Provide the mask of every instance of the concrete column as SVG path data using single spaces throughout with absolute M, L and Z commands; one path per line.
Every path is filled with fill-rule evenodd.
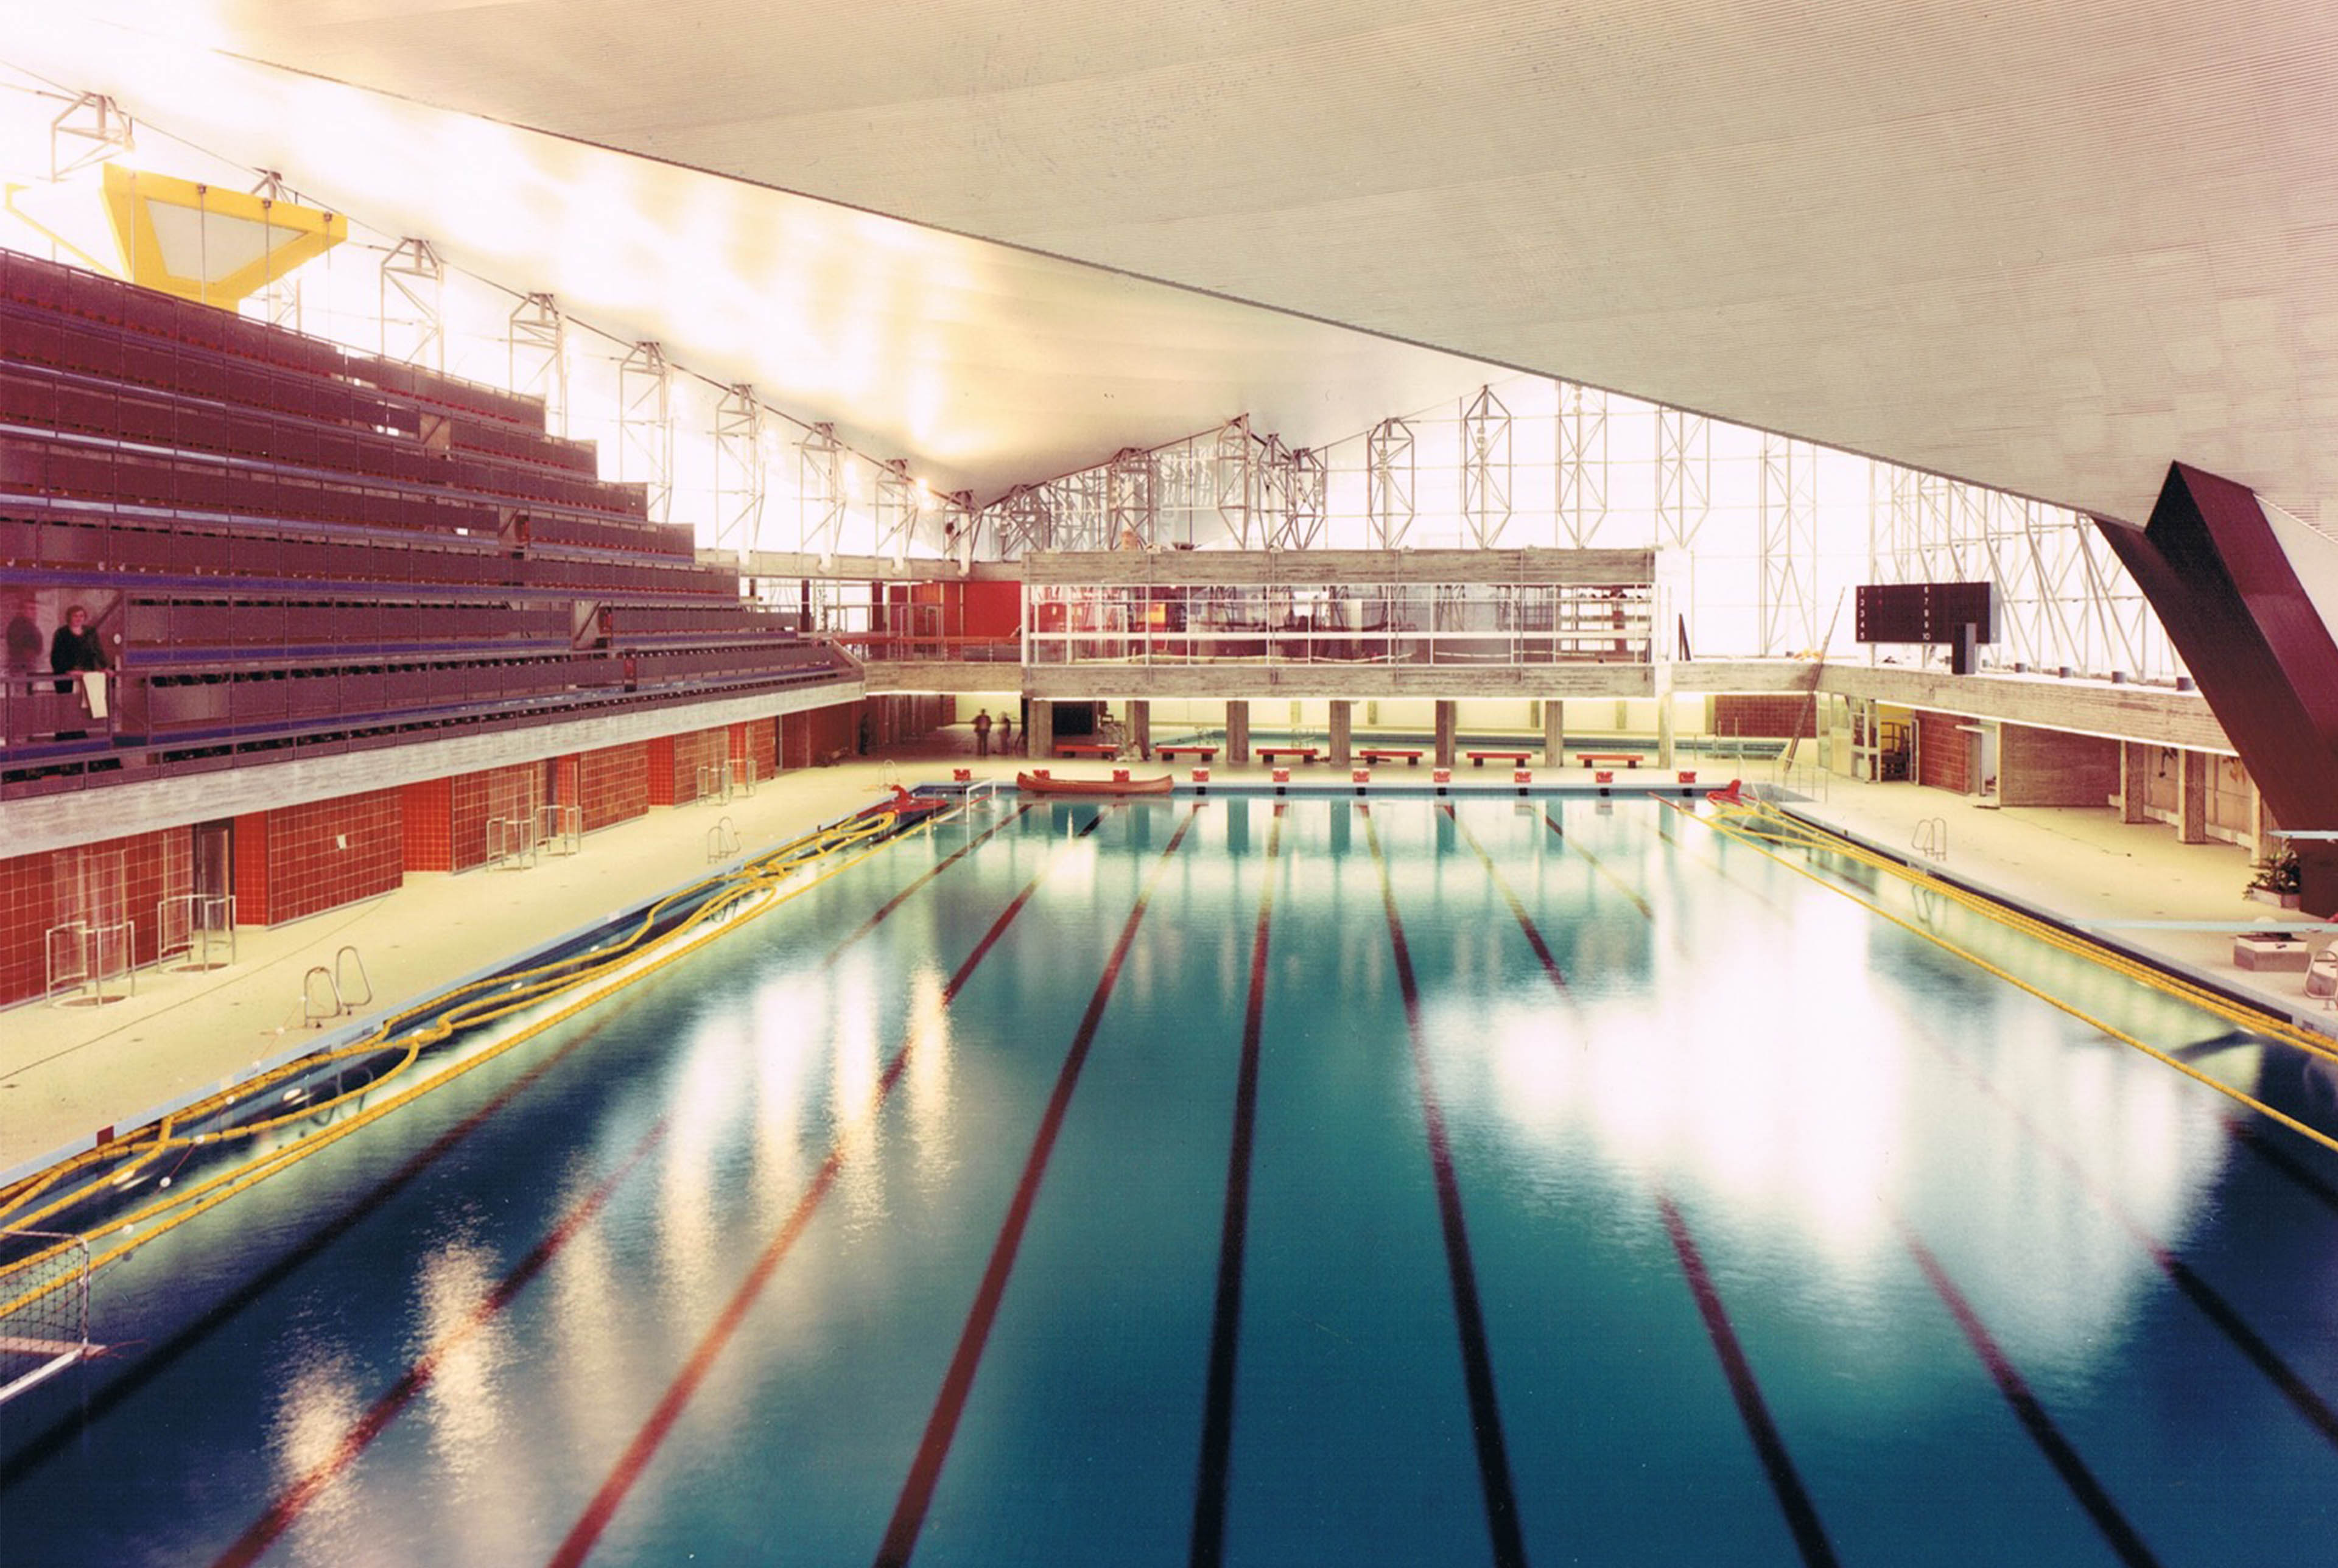
M 1329 704 L 1330 723 L 1329 762 L 1335 769 L 1349 769 L 1351 761 L 1351 701 L 1333 699 Z
M 1229 767 L 1246 765 L 1250 759 L 1250 720 L 1249 702 L 1243 699 L 1227 701 L 1225 720 L 1227 763 Z
M 1150 760 L 1151 750 L 1149 700 L 1131 700 L 1126 703 L 1128 740 L 1141 758 Z
M 1555 769 L 1564 766 L 1563 702 L 1557 700 L 1546 700 L 1542 704 L 1544 767 Z
M 1054 702 L 1047 700 L 1035 700 L 1028 704 L 1029 712 L 1025 736 L 1025 743 L 1028 756 L 1035 760 L 1044 761 L 1052 758 L 1054 750 Z
M 2148 783 L 2156 758 L 2156 749 L 2146 744 L 2130 741 L 2120 744 L 2120 796 L 2121 821 L 2128 825 L 2147 822 Z
M 2266 858 L 2277 851 L 2281 844 L 2274 836 L 2279 824 L 2267 806 L 2262 792 L 2251 779 L 2250 782 L 2252 834 L 2251 851 L 2253 859 Z
M 1439 700 L 1434 703 L 1434 765 L 1449 769 L 1455 765 L 1458 704 L 1452 701 Z
M 1652 685 L 1656 704 L 1657 726 L 1655 765 L 1660 769 L 1669 769 L 1675 767 L 1675 721 L 1673 694 L 1673 666 L 1668 661 L 1654 665 Z
M 2179 842 L 2195 844 L 2207 841 L 2206 826 L 2209 759 L 2206 753 L 2187 749 L 2180 753 L 2178 800 Z

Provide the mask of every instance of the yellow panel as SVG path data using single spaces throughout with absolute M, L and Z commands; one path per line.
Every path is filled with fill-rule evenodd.
M 123 260 L 123 272 L 135 283 L 184 299 L 232 310 L 243 299 L 347 238 L 346 217 L 287 201 L 128 169 L 111 162 L 103 167 L 103 196 Z M 199 237 L 195 257 L 173 253 L 187 248 L 172 241 L 182 229 Z

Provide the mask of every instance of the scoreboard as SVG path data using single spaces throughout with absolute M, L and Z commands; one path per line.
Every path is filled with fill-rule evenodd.
M 1960 641 L 1963 627 L 1973 627 L 1972 642 L 1981 643 L 1993 642 L 1993 583 L 1980 582 L 1858 585 L 1856 592 L 1856 641 L 1864 643 L 1909 643 L 1953 644 Z

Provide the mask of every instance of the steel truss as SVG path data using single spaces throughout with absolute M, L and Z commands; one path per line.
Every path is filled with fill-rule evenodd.
M 84 92 L 52 120 L 50 129 L 50 181 L 56 182 L 122 154 L 135 151 L 134 122 L 108 95 Z
M 1512 467 L 1511 418 L 1508 410 L 1487 386 L 1463 407 L 1459 429 L 1463 523 L 1470 541 L 1479 548 L 1496 548 L 1511 518 Z
M 922 508 L 923 496 L 917 481 L 909 475 L 905 459 L 894 459 L 878 467 L 874 502 L 875 554 L 889 557 L 898 564 L 904 561 L 914 540 Z
M 297 268 L 290 275 L 276 276 L 271 258 L 274 247 L 270 221 L 273 205 L 279 201 L 297 202 L 297 198 L 285 187 L 280 172 L 261 169 L 259 181 L 250 188 L 250 193 L 260 198 L 262 208 L 264 281 L 252 297 L 263 322 L 295 331 L 302 330 L 302 293 Z
M 1367 546 L 1390 550 L 1400 548 L 1416 518 L 1417 449 L 1411 425 L 1403 419 L 1390 418 L 1372 427 L 1366 438 Z
M 1758 600 L 1758 652 L 1772 656 L 1797 653 L 1815 647 L 1820 634 L 1815 621 L 1818 547 L 1815 447 L 1783 436 L 1763 431 L 1761 445 L 1758 518 L 1759 595 Z
M 444 373 L 446 343 L 443 311 L 446 265 L 427 239 L 403 238 L 383 256 L 379 270 L 379 314 L 382 358 L 398 363 L 421 366 Z
M 1607 403 L 1604 392 L 1563 382 L 1558 385 L 1557 505 L 1557 531 L 1561 547 L 1591 548 L 1607 517 L 1608 476 Z
M 1149 450 L 1125 447 L 1112 458 L 1106 469 L 1107 486 L 1105 528 L 1115 549 L 1144 549 L 1154 545 L 1159 484 L 1154 457 Z
M 1711 458 L 1710 423 L 1704 416 L 1660 406 L 1655 412 L 1656 450 L 1656 543 L 1659 547 L 1691 548 L 1711 513 Z
M 541 397 L 545 402 L 547 430 L 565 438 L 568 435 L 570 401 L 565 319 L 552 293 L 528 292 L 507 317 L 507 372 L 509 389 L 516 393 Z
M 672 404 L 672 368 L 657 341 L 644 340 L 635 343 L 619 363 L 617 379 L 619 451 L 619 476 L 623 481 L 644 483 L 649 520 L 660 524 L 671 522 L 673 466 L 674 420 Z
M 744 551 L 760 548 L 767 473 L 761 408 L 750 384 L 740 383 L 726 387 L 716 407 L 714 427 L 715 523 L 712 546 Z
M 843 475 L 844 451 L 831 423 L 814 423 L 796 445 L 799 456 L 799 550 L 827 561 L 840 554 L 846 512 Z

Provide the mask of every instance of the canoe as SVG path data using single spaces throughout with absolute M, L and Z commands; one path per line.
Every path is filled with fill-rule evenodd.
M 1166 795 L 1172 791 L 1173 777 L 1165 774 L 1157 778 L 1121 779 L 1082 778 L 1062 778 L 1020 771 L 1017 776 L 1017 789 L 1025 793 L 1087 796 Z

